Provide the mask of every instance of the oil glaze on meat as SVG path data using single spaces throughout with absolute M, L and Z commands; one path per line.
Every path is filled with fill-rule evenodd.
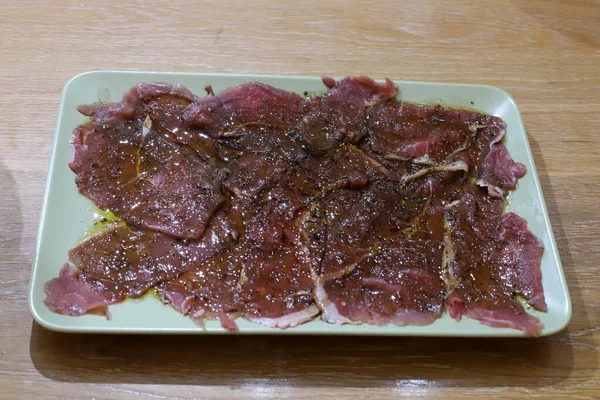
M 542 242 L 528 229 L 526 221 L 514 213 L 503 214 L 504 200 L 525 173 L 525 167 L 511 158 L 503 142 L 507 127 L 499 118 L 469 110 L 448 109 L 438 105 L 421 106 L 397 100 L 398 87 L 389 80 L 379 83 L 363 76 L 338 80 L 323 78 L 325 93 L 307 98 L 260 83 L 249 83 L 199 97 L 182 87 L 163 83 L 141 83 L 132 88 L 119 103 L 85 105 L 78 110 L 91 119 L 74 130 L 72 140 L 74 155 L 71 165 L 79 191 L 101 208 L 111 211 L 119 218 L 72 249 L 59 276 L 46 284 L 46 305 L 55 312 L 74 316 L 97 311 L 108 315 L 108 306 L 155 290 L 161 299 L 202 327 L 207 319 L 218 319 L 224 328 L 236 331 L 239 318 L 276 328 L 290 328 L 318 317 L 331 324 L 429 325 L 447 312 L 452 319 L 471 318 L 489 326 L 519 329 L 529 336 L 540 336 L 543 326 L 524 306 L 546 311 L 541 275 Z

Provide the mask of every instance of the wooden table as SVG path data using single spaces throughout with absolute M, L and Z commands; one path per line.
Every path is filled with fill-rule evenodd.
M 600 36 L 600 2 L 591 0 L 438 1 L 393 2 L 325 1 L 290 1 L 285 4 L 263 1 L 162 2 L 158 1 L 37 1 L 0 1 L 0 298 L 0 398 L 129 398 L 137 394 L 153 398 L 384 398 L 405 395 L 444 398 L 497 396 L 507 398 L 593 398 L 600 395 L 599 351 L 600 347 Z M 97 69 L 332 75 L 360 74 L 406 80 L 480 83 L 501 86 L 514 96 L 523 114 L 573 300 L 573 319 L 566 330 L 552 337 L 535 340 L 499 339 L 191 336 L 184 337 L 88 336 L 51 333 L 33 323 L 27 307 L 26 294 L 60 92 L 67 79 L 80 72 Z

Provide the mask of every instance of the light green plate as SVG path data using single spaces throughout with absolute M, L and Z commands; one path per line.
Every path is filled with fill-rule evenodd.
M 72 317 L 52 313 L 44 305 L 44 283 L 57 275 L 66 260 L 68 250 L 82 240 L 93 223 L 95 208 L 90 201 L 79 194 L 72 174 L 67 164 L 72 158 L 70 139 L 73 129 L 86 119 L 76 111 L 76 106 L 101 101 L 118 101 L 131 86 L 141 81 L 163 81 L 183 85 L 198 95 L 202 94 L 206 85 L 212 85 L 216 93 L 248 81 L 257 81 L 299 93 L 325 90 L 319 77 L 302 77 L 176 73 L 120 72 L 100 71 L 81 74 L 73 78 L 65 87 L 60 105 L 54 144 L 51 157 L 29 292 L 29 305 L 35 320 L 48 329 L 67 332 L 146 333 L 225 333 L 218 322 L 209 320 L 204 331 L 199 328 L 188 318 L 183 316 L 151 295 L 110 307 L 110 319 L 95 315 Z M 548 308 L 548 313 L 531 312 L 541 319 L 544 325 L 543 335 L 552 334 L 566 327 L 571 315 L 571 305 L 569 295 L 547 212 L 523 123 L 517 105 L 507 93 L 497 88 L 479 85 L 403 82 L 398 82 L 401 99 L 421 103 L 440 102 L 449 106 L 475 108 L 503 119 L 507 124 L 506 144 L 513 158 L 527 166 L 527 175 L 520 180 L 518 189 L 509 197 L 509 209 L 526 218 L 530 228 L 544 242 L 545 250 L 542 261 L 543 282 Z M 474 320 L 464 319 L 459 323 L 445 315 L 432 325 L 422 327 L 412 326 L 408 327 L 356 325 L 337 326 L 328 324 L 318 319 L 295 328 L 283 330 L 270 328 L 239 319 L 239 333 L 284 334 L 400 335 L 461 336 L 523 336 L 521 331 L 487 327 Z

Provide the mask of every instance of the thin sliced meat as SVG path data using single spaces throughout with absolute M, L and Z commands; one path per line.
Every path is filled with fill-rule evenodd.
M 284 315 L 284 316 L 275 318 L 257 317 L 246 315 L 246 318 L 253 322 L 258 323 L 271 328 L 280 328 L 282 329 L 294 327 L 313 320 L 320 312 L 317 306 L 313 305 L 303 309 L 303 310 Z
M 440 275 L 442 253 L 440 244 L 414 236 L 407 235 L 403 240 L 397 239 L 386 245 L 378 252 L 365 258 L 347 275 L 334 279 L 321 278 L 317 280 L 317 299 L 323 310 L 322 318 L 331 323 L 367 323 L 377 325 L 393 324 L 398 325 L 427 325 L 432 323 L 441 315 L 446 293 Z
M 156 83 L 140 83 L 131 88 L 128 92 L 124 94 L 122 101 L 108 104 L 100 103 L 88 105 L 82 105 L 77 108 L 80 113 L 87 116 L 92 117 L 97 121 L 104 124 L 113 124 L 134 118 L 139 113 L 146 109 L 148 101 L 159 99 L 176 99 L 176 104 L 183 104 L 185 108 L 192 102 L 199 98 L 185 88 L 179 85 L 173 85 L 162 82 Z M 158 111 L 170 119 L 177 119 L 176 115 L 170 115 L 171 107 L 167 102 L 162 102 L 159 107 L 154 107 L 154 111 Z M 164 113 L 160 110 L 167 106 Z
M 243 255 L 244 247 L 239 245 L 226 252 L 219 254 L 178 277 L 158 286 L 157 288 L 163 299 L 168 302 L 178 311 L 191 317 L 199 326 L 203 327 L 205 319 L 220 319 L 224 328 L 232 330 L 237 329 L 237 325 L 232 321 L 237 318 L 238 308 L 238 292 L 237 288 L 244 260 Z
M 233 204 L 238 213 L 244 240 L 201 265 L 159 287 L 163 298 L 172 303 L 175 309 L 189 316 L 202 327 L 204 319 L 219 319 L 225 329 L 237 329 L 234 319 L 241 317 L 269 326 L 290 327 L 305 322 L 319 313 L 312 296 L 313 282 L 309 263 L 299 245 L 299 234 L 294 222 L 298 214 L 306 205 L 300 196 L 286 188 L 284 182 L 279 182 L 277 187 L 266 190 L 254 199 L 241 198 L 234 200 Z
M 302 234 L 306 239 L 306 247 L 312 261 L 312 267 L 318 275 L 334 274 L 352 267 L 371 252 L 371 248 L 380 241 L 400 233 L 401 230 L 410 226 L 413 218 L 419 214 L 427 204 L 427 198 L 413 197 L 411 193 L 403 193 L 398 191 L 397 185 L 389 181 L 375 181 L 362 190 L 344 188 L 330 191 L 312 205 L 301 219 Z
M 470 174 L 479 186 L 487 188 L 489 196 L 501 199 L 511 190 L 515 189 L 519 178 L 525 175 L 526 169 L 524 165 L 513 160 L 503 142 L 506 131 L 504 123 L 499 118 L 492 117 L 482 124 L 474 124 L 470 126 L 474 135 L 463 148 L 449 156 L 454 160 L 462 160 L 470 166 Z
M 202 327 L 205 319 L 219 319 L 224 328 L 231 330 L 237 329 L 234 320 L 241 316 L 252 321 L 266 325 L 284 328 L 294 326 L 312 319 L 318 314 L 312 295 L 313 283 L 307 263 L 295 245 L 290 243 L 282 243 L 268 251 L 242 244 L 211 259 L 206 263 L 159 287 L 160 292 L 165 300 L 170 302 L 175 309 L 190 317 Z
M 299 139 L 299 132 L 292 128 L 283 128 L 278 126 L 264 125 L 252 125 L 245 128 L 244 133 L 238 136 L 227 138 L 221 138 L 217 140 L 221 157 L 229 161 L 244 153 L 249 153 L 258 154 L 262 157 L 268 157 L 276 154 L 291 162 L 299 161 L 308 156 L 308 153 Z
M 298 164 L 313 158 L 294 137 L 296 133 L 292 130 L 266 126 L 257 126 L 250 129 L 242 136 L 218 140 L 219 152 L 220 157 L 228 162 L 229 175 L 223 183 L 224 188 L 238 198 L 256 199 L 262 191 L 280 185 L 286 185 L 308 193 L 316 193 L 315 184 L 312 180 L 312 171 L 301 171 Z
M 139 297 L 155 284 L 175 277 L 196 265 L 198 265 L 227 247 L 237 235 L 234 224 L 221 213 L 211 220 L 211 226 L 200 240 L 183 241 L 158 232 L 137 230 L 122 224 L 115 224 L 90 237 L 69 252 L 70 261 L 87 275 L 108 280 L 119 284 L 121 293 L 129 297 Z
M 479 321 L 483 324 L 491 327 L 502 328 L 508 328 L 520 330 L 529 336 L 539 336 L 543 328 L 543 325 L 538 318 L 524 312 L 523 308 L 518 306 L 499 308 L 493 301 L 481 301 L 477 303 L 476 307 L 467 307 L 465 304 L 465 298 L 458 293 L 451 293 L 446 302 L 451 317 L 460 320 L 462 315 Z
M 52 311 L 59 314 L 75 316 L 98 311 L 105 315 L 108 319 L 108 302 L 103 294 L 92 289 L 85 281 L 80 279 L 80 270 L 66 263 L 62 268 L 58 277 L 52 279 L 45 284 L 44 289 L 47 296 L 43 303 Z
M 157 101 L 162 109 L 168 108 L 166 103 L 181 111 L 181 102 L 190 102 L 187 98 L 175 97 L 171 94 L 168 100 L 147 97 L 160 91 L 147 89 L 150 94 L 138 95 L 138 104 L 129 99 L 131 92 L 122 103 L 110 104 L 93 110 L 91 121 L 77 128 L 73 134 L 74 159 L 69 165 L 76 174 L 76 182 L 80 191 L 96 203 L 100 208 L 109 210 L 136 227 L 151 229 L 182 238 L 197 239 L 202 235 L 210 218 L 224 199 L 219 190 L 220 183 L 225 173 L 210 154 L 200 157 L 195 149 L 172 142 L 169 138 L 165 126 L 175 129 L 170 125 L 179 117 L 170 112 L 155 122 L 150 116 L 156 113 Z M 132 113 L 122 111 L 117 115 L 114 109 L 133 107 Z M 135 90 L 138 94 L 145 86 L 141 85 Z
M 544 247 L 543 242 L 529 230 L 526 220 L 512 212 L 503 215 L 501 222 L 500 239 L 503 245 L 498 261 L 501 265 L 500 272 L 500 278 L 504 284 L 526 299 L 531 306 L 540 311 L 548 311 L 542 284 L 541 263 Z
M 517 184 L 518 179 L 524 176 L 526 172 L 526 168 L 522 163 L 516 162 L 510 156 L 506 147 L 501 143 L 494 143 L 490 151 L 484 160 L 481 169 L 481 174 L 477 184 L 480 186 L 487 187 L 489 195 L 493 197 L 502 198 L 506 195 L 507 191 L 515 189 Z
M 120 218 L 70 251 L 70 263 L 46 287 L 47 305 L 56 312 L 75 315 L 91 312 L 107 312 L 107 306 L 156 288 L 167 303 L 202 327 L 207 319 L 217 319 L 225 329 L 237 330 L 237 317 L 275 328 L 289 328 L 310 320 L 320 313 L 325 321 L 336 324 L 427 325 L 439 318 L 445 306 L 452 318 L 470 317 L 490 326 L 517 328 L 529 335 L 539 335 L 543 327 L 538 319 L 526 312 L 521 299 L 537 310 L 546 311 L 540 265 L 543 247 L 522 218 L 513 213 L 503 214 L 504 198 L 525 172 L 523 164 L 513 161 L 502 141 L 507 127 L 501 119 L 474 111 L 448 109 L 438 105 L 416 105 L 395 100 L 399 88 L 388 79 L 382 84 L 363 76 L 338 80 L 324 77 L 325 93 L 307 98 L 260 83 L 247 83 L 216 94 L 207 86 L 207 96 L 200 99 L 182 87 L 161 83 L 136 85 L 117 103 L 82 106 L 78 110 L 92 118 L 73 132 L 74 159 L 70 165 L 80 191 L 100 207 L 114 212 Z
M 517 296 L 521 297 L 536 309 L 543 311 L 547 310 L 541 283 L 541 257 L 544 245 L 528 230 L 525 220 L 511 213 L 502 216 L 502 202 L 486 196 L 482 193 L 483 189 L 474 188 L 448 207 L 446 217 L 448 233 L 447 238 L 452 245 L 447 262 L 453 288 L 446 302 L 449 315 L 459 320 L 462 315 L 479 320 L 485 324 L 497 327 L 509 327 L 523 330 L 527 335 L 536 336 L 541 333 L 542 325 L 536 317 L 527 314 L 522 304 L 518 301 Z
M 396 159 L 426 163 L 442 162 L 446 156 L 459 147 L 469 136 L 468 123 L 478 117 L 484 117 L 475 113 L 466 113 L 462 119 L 447 115 L 451 111 L 438 106 L 419 106 L 404 102 L 389 102 L 377 105 L 369 110 L 368 128 L 370 132 L 371 146 L 374 152 Z
M 330 78 L 323 78 L 325 85 L 330 89 L 322 95 L 314 97 L 306 101 L 305 106 L 308 111 L 296 127 L 303 133 L 304 139 L 311 147 L 317 150 L 328 150 L 333 148 L 343 141 L 356 143 L 367 133 L 366 126 L 366 118 L 368 108 L 380 102 L 395 99 L 398 87 L 388 79 L 383 83 L 378 83 L 364 75 L 357 77 L 348 77 L 336 82 Z
M 383 235 L 377 238 L 381 241 L 371 248 L 369 253 L 357 262 L 355 266 L 340 273 L 322 275 L 316 279 L 316 300 L 322 311 L 322 318 L 328 322 L 337 324 L 350 323 L 367 323 L 377 325 L 393 324 L 401 326 L 406 325 L 427 325 L 433 323 L 441 315 L 446 295 L 446 288 L 442 279 L 443 237 L 439 234 L 442 222 L 442 207 L 440 203 L 429 207 L 426 211 L 412 220 L 410 226 L 393 235 Z
M 365 187 L 370 181 L 383 180 L 395 180 L 400 181 L 403 174 L 409 173 L 409 167 L 404 168 L 396 166 L 390 169 L 375 158 L 353 145 L 341 145 L 321 155 L 312 153 L 297 163 L 301 170 L 298 174 L 307 178 L 312 183 L 303 186 L 306 192 L 306 186 L 311 186 L 315 194 L 323 195 L 327 192 L 334 189 L 347 188 L 359 189 Z
M 239 200 L 250 200 L 245 203 L 250 205 L 263 197 L 265 192 L 276 193 L 272 190 L 279 188 L 276 192 L 282 194 L 281 190 L 288 191 L 290 195 L 300 202 L 306 204 L 308 199 L 318 193 L 319 189 L 308 171 L 301 169 L 296 165 L 275 154 L 261 157 L 252 153 L 246 153 L 230 163 L 230 173 L 227 179 L 223 182 L 222 188 Z
M 158 283 L 174 278 L 195 266 L 199 265 L 223 250 L 237 237 L 236 225 L 220 212 L 211 222 L 210 227 L 199 241 L 182 241 L 158 232 L 137 230 L 121 223 L 113 223 L 69 251 L 70 262 L 74 265 L 65 267 L 59 279 L 54 283 L 47 285 L 46 290 L 48 304 L 58 304 L 56 299 L 61 299 L 62 303 L 53 307 L 57 309 L 74 310 L 83 314 L 95 308 L 90 306 L 100 301 L 105 306 L 122 301 L 128 297 L 137 299 Z M 68 296 L 63 295 L 65 291 L 70 292 Z
M 201 128 L 203 132 L 213 137 L 227 137 L 244 135 L 246 126 L 259 124 L 281 126 L 288 126 L 294 124 L 303 114 L 302 98 L 296 94 L 272 87 L 261 83 L 253 82 L 230 88 L 215 96 L 207 96 L 191 104 L 185 112 L 183 119 L 193 127 Z
M 298 238 L 298 234 L 295 219 L 308 205 L 309 198 L 301 196 L 281 186 L 264 192 L 261 196 L 254 204 L 242 206 L 242 214 L 244 221 L 244 226 L 246 239 L 254 246 L 268 251 L 272 250 L 280 244 L 285 239 L 295 242 Z
M 499 118 L 468 110 L 448 109 L 438 105 L 416 105 L 405 102 L 389 102 L 379 104 L 369 110 L 368 128 L 370 133 L 371 150 L 390 159 L 409 161 L 420 164 L 437 164 L 456 160 L 455 156 L 470 148 L 476 150 L 464 160 L 469 166 L 480 163 L 479 157 L 485 157 L 489 151 L 491 141 L 499 136 L 499 131 L 504 129 L 504 124 Z
M 192 148 L 171 143 L 159 134 L 154 135 L 151 131 L 147 136 L 144 144 L 141 148 L 138 174 L 129 182 L 122 186 L 125 190 L 124 196 L 132 206 L 129 210 L 123 211 L 122 215 L 129 224 L 152 229 L 181 238 L 197 239 L 201 236 L 212 216 L 225 199 L 220 190 L 220 184 L 225 175 L 224 170 L 218 168 L 215 162 L 202 160 Z
M 268 326 L 279 325 L 295 326 L 310 319 L 318 314 L 318 310 L 315 305 L 312 292 L 313 288 L 313 281 L 308 262 L 294 243 L 284 242 L 270 252 L 254 249 L 248 252 L 245 263 L 242 270 L 240 284 L 240 308 L 245 318 Z
M 251 199 L 256 199 L 263 190 L 273 186 L 279 180 L 287 165 L 284 160 L 277 157 L 272 158 L 268 157 L 263 157 L 248 152 L 230 163 L 230 174 L 224 182 L 222 186 L 238 198 L 245 197 Z
M 395 183 L 387 181 L 376 181 L 363 190 L 342 189 L 334 190 L 320 201 L 303 220 L 302 225 L 313 270 L 317 276 L 315 294 L 317 303 L 321 309 L 323 318 L 330 323 L 355 323 L 366 322 L 374 324 L 394 323 L 401 325 L 411 323 L 431 323 L 439 314 L 444 297 L 442 292 L 443 286 L 438 274 L 441 267 L 441 249 L 439 253 L 440 262 L 434 263 L 438 271 L 422 274 L 425 291 L 433 296 L 433 291 L 438 295 L 436 310 L 429 314 L 416 312 L 424 303 L 416 300 L 427 296 L 414 293 L 414 287 L 404 286 L 407 281 L 399 280 L 398 268 L 404 268 L 408 276 L 412 276 L 411 267 L 397 262 L 401 258 L 409 259 L 410 255 L 405 251 L 408 244 L 401 241 L 406 237 L 404 231 L 412 227 L 428 202 L 428 198 L 413 198 L 406 193 L 398 192 Z M 409 251 L 413 256 L 421 251 L 435 249 L 430 243 L 426 243 L 419 250 Z M 396 280 L 390 279 L 389 273 L 395 276 Z M 413 268 L 419 268 L 416 260 Z M 376 289 L 368 290 L 369 286 Z

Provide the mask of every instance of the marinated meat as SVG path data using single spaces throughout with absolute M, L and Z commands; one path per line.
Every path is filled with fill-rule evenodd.
M 310 211 L 303 218 L 301 223 L 315 272 L 320 275 L 336 274 L 340 271 L 352 268 L 367 255 L 372 253 L 374 247 L 386 239 L 394 236 L 411 226 L 411 220 L 421 212 L 427 203 L 427 197 L 414 197 L 409 193 L 398 192 L 397 184 L 387 181 L 377 181 L 360 190 L 345 188 L 333 190 L 314 203 Z
M 259 83 L 254 82 L 240 85 L 226 90 L 218 95 L 204 97 L 189 105 L 182 118 L 192 126 L 200 128 L 211 137 L 230 137 L 244 134 L 246 127 L 263 124 L 267 125 L 286 126 L 293 124 L 300 118 L 303 112 L 302 99 L 299 95 Z
M 171 302 L 176 309 L 185 314 L 189 314 L 201 326 L 206 318 L 218 318 L 226 329 L 236 329 L 235 319 L 240 316 L 250 320 L 270 326 L 283 328 L 293 326 L 313 318 L 319 311 L 315 305 L 312 293 L 313 281 L 308 261 L 298 245 L 299 233 L 295 223 L 296 213 L 304 207 L 298 196 L 282 187 L 267 191 L 253 202 L 245 198 L 234 200 L 244 234 L 242 240 L 234 247 L 160 287 L 163 298 Z
M 250 153 L 243 155 L 230 163 L 230 167 L 231 173 L 223 183 L 223 188 L 229 191 L 234 195 L 238 197 L 245 197 L 253 199 L 259 195 L 261 191 L 274 185 L 284 171 L 282 168 L 278 168 L 277 164 L 283 161 L 276 159 L 270 159 L 270 157 L 263 157 Z
M 477 184 L 487 188 L 490 197 L 503 198 L 507 191 L 516 188 L 518 179 L 525 175 L 526 169 L 524 165 L 513 160 L 510 156 L 507 149 L 503 144 L 499 142 L 504 134 L 502 130 L 502 135 L 491 143 L 489 152 L 485 158 L 481 167 L 481 173 Z
M 536 309 L 545 312 L 547 308 L 543 293 L 540 268 L 543 245 L 528 229 L 525 220 L 513 213 L 502 215 L 502 202 L 482 194 L 483 189 L 474 188 L 447 207 L 446 217 L 450 250 L 446 260 L 452 289 L 446 301 L 449 313 L 453 318 L 460 319 L 462 315 L 479 320 L 484 324 L 496 327 L 508 327 L 522 330 L 529 335 L 537 335 L 541 333 L 542 325 L 536 317 L 528 314 L 517 298 L 521 297 Z
M 386 219 L 374 225 L 383 230 L 376 243 L 363 253 L 356 257 L 353 264 L 343 269 L 336 268 L 334 272 L 321 274 L 316 281 L 315 297 L 322 310 L 322 317 L 325 321 L 336 324 L 349 323 L 368 323 L 378 325 L 392 324 L 399 325 L 427 325 L 432 323 L 441 315 L 446 295 L 446 290 L 442 276 L 443 230 L 440 206 L 431 206 L 426 212 L 410 221 L 410 226 L 394 233 L 380 224 Z M 328 262 L 324 256 L 323 263 Z
M 477 122 L 478 114 L 463 112 L 461 116 L 454 115 L 461 111 L 446 109 L 440 106 L 418 106 L 405 102 L 386 102 L 378 105 L 369 110 L 369 117 L 368 122 L 371 135 L 371 149 L 392 159 L 409 160 L 418 163 L 427 164 L 441 162 L 454 151 L 460 148 L 471 135 L 469 125 Z
M 107 305 L 122 301 L 127 298 L 136 298 L 141 296 L 157 284 L 175 278 L 191 268 L 201 264 L 226 248 L 238 235 L 237 226 L 223 212 L 219 212 L 211 221 L 210 225 L 201 239 L 196 241 L 183 241 L 162 233 L 132 228 L 122 223 L 112 223 L 70 250 L 69 259 L 73 266 L 65 266 L 59 277 L 48 282 L 46 289 L 48 296 L 46 303 L 56 313 L 67 314 L 84 313 L 102 304 L 105 310 Z M 60 295 L 61 292 L 68 292 L 69 296 Z
M 483 179 L 494 176 L 496 172 L 491 162 L 496 158 L 489 155 L 500 145 L 505 132 L 504 122 L 498 118 L 472 111 L 447 109 L 438 105 L 420 106 L 404 102 L 386 102 L 371 108 L 369 117 L 370 145 L 372 150 L 388 159 L 409 161 L 416 164 L 429 166 L 462 161 L 476 179 Z M 506 187 L 514 190 L 514 181 L 511 186 Z M 485 167 L 484 160 L 490 165 Z
M 253 247 L 245 243 L 215 257 L 204 264 L 159 287 L 160 292 L 165 300 L 171 302 L 175 309 L 191 317 L 197 323 L 203 327 L 204 320 L 218 318 L 226 329 L 234 330 L 238 328 L 234 321 L 239 316 L 271 327 L 287 328 L 295 326 L 312 319 L 319 313 L 312 295 L 313 281 L 307 264 L 293 243 L 282 243 L 268 251 Z
M 47 306 L 55 312 L 72 315 L 98 311 L 107 313 L 107 306 L 156 288 L 162 299 L 203 327 L 205 319 L 218 319 L 226 329 L 236 330 L 238 318 L 284 329 L 320 317 L 331 324 L 430 325 L 446 310 L 452 318 L 470 317 L 490 326 L 518 328 L 528 335 L 540 335 L 541 321 L 526 312 L 522 300 L 537 310 L 546 311 L 540 264 L 543 247 L 522 218 L 513 213 L 503 214 L 504 198 L 525 173 L 525 167 L 512 159 L 502 141 L 507 127 L 499 118 L 468 110 L 447 109 L 439 105 L 422 106 L 396 100 L 398 88 L 389 79 L 380 84 L 367 77 L 349 77 L 338 81 L 323 77 L 327 92 L 306 98 L 260 83 L 243 84 L 216 94 L 207 86 L 207 97 L 199 98 L 183 88 L 162 83 L 137 85 L 118 103 L 79 107 L 91 120 L 77 128 L 73 135 L 74 158 L 71 164 L 80 191 L 102 208 L 110 209 L 121 219 L 75 247 L 59 276 L 46 284 Z
M 62 268 L 58 277 L 48 281 L 45 285 L 44 290 L 47 296 L 43 303 L 51 310 L 56 313 L 74 316 L 90 313 L 96 311 L 100 311 L 108 317 L 108 306 L 109 302 L 102 293 L 94 290 L 83 280 L 79 278 L 82 271 L 66 263 Z
M 297 125 L 298 129 L 302 132 L 305 140 L 313 148 L 319 150 L 328 150 L 333 148 L 343 141 L 351 143 L 356 143 L 367 134 L 367 114 L 369 107 L 383 101 L 395 99 L 398 87 L 388 79 L 385 83 L 380 84 L 365 76 L 344 78 L 337 82 L 330 78 L 324 78 L 325 85 L 330 89 L 322 95 L 310 99 L 305 103 L 305 107 L 308 111 Z
M 191 100 L 166 86 L 142 85 L 138 86 L 125 96 L 123 102 L 84 110 L 91 112 L 91 120 L 74 131 L 72 141 L 74 152 L 74 158 L 69 167 L 76 173 L 76 182 L 81 192 L 95 202 L 100 208 L 110 210 L 130 224 L 142 228 L 155 230 L 181 238 L 197 239 L 201 236 L 212 215 L 225 198 L 220 192 L 220 183 L 224 177 L 224 172 L 210 154 L 198 155 L 197 150 L 170 141 L 164 131 L 175 130 L 184 105 Z

